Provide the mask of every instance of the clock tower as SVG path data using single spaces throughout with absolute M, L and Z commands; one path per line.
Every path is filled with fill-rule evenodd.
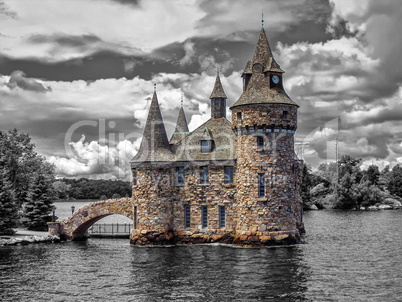
M 302 162 L 297 159 L 294 150 L 294 136 L 297 126 L 297 110 L 299 106 L 288 96 L 283 87 L 283 71 L 275 60 L 267 39 L 264 29 L 262 28 L 253 59 L 248 62 L 242 75 L 243 79 L 243 93 L 230 109 L 232 110 L 232 126 L 235 133 L 235 139 L 237 158 L 237 171 L 235 180 L 237 184 L 236 197 L 239 216 L 237 220 L 236 238 L 242 238 L 243 234 L 250 230 L 254 231 L 253 226 L 258 226 L 255 236 L 266 236 L 270 238 L 285 238 L 290 242 L 298 242 L 300 235 L 304 230 L 302 219 L 301 197 L 300 193 Z

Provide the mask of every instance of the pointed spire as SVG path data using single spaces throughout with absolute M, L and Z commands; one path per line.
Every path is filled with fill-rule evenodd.
M 189 132 L 189 130 L 186 118 L 183 107 L 181 106 L 177 120 L 176 124 L 175 133 L 183 133 Z
M 180 141 L 185 137 L 186 137 L 189 132 L 189 130 L 185 114 L 183 107 L 183 93 L 182 91 L 181 98 L 181 105 L 178 116 L 176 124 L 175 130 L 171 138 L 169 143 L 174 145 Z
M 265 67 L 267 67 L 269 60 L 273 58 L 272 52 L 267 38 L 265 32 L 264 28 L 262 28 L 260 33 L 255 52 L 253 59 L 253 63 L 259 63 Z
M 216 79 L 213 90 L 210 96 L 210 99 L 218 98 L 222 98 L 227 99 L 227 97 L 223 89 L 222 84 L 220 80 L 219 71 L 217 73 Z
M 276 62 L 273 56 L 273 54 L 268 41 L 264 28 L 262 27 L 257 44 L 255 52 L 253 59 L 253 64 L 258 63 L 262 65 L 263 67 L 263 72 L 267 71 L 284 72 Z
M 154 91 L 148 114 L 147 120 L 145 126 L 142 140 L 140 148 L 137 154 L 133 159 L 132 162 L 164 161 L 168 161 L 172 159 L 173 155 L 170 149 L 165 127 L 160 109 L 156 92 L 156 84 L 154 84 Z
M 261 19 L 262 25 L 262 30 L 264 27 L 264 12 L 262 8 L 262 21 Z

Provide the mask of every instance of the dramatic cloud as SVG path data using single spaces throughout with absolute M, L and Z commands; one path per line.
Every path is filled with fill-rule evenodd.
M 116 146 L 102 145 L 95 141 L 85 142 L 85 138 L 84 134 L 79 141 L 70 143 L 73 156 L 69 158 L 51 156 L 48 158 L 49 162 L 55 165 L 57 175 L 64 177 L 88 177 L 120 179 L 130 180 L 131 171 L 129 162 L 137 152 L 140 145 L 141 139 L 137 140 L 133 143 L 126 140 L 119 142 Z
M 34 91 L 39 92 L 45 92 L 51 90 L 50 87 L 45 87 L 40 83 L 34 79 L 28 78 L 27 78 L 25 73 L 17 70 L 11 73 L 10 78 L 8 84 L 9 87 L 13 89 L 17 87 L 21 88 L 21 89 Z
M 402 7 L 398 0 L 380 1 L 317 0 L 191 1 L 141 1 L 115 0 L 51 1 L 32 0 L 28 1 L 4 1 L 0 6 L 0 127 L 6 129 L 15 127 L 31 134 L 39 150 L 54 163 L 60 176 L 121 177 L 129 170 L 120 153 L 125 148 L 131 157 L 138 150 L 155 82 L 160 105 L 169 136 L 174 129 L 182 92 L 184 96 L 184 107 L 190 128 L 195 129 L 210 117 L 210 96 L 218 68 L 230 107 L 242 93 L 242 71 L 247 61 L 252 58 L 261 26 L 261 9 L 264 9 L 264 26 L 276 59 L 285 71 L 284 82 L 286 90 L 293 100 L 300 105 L 296 138 L 296 153 L 314 166 L 335 159 L 337 145 L 339 152 L 362 158 L 365 164 L 376 163 L 381 165 L 402 163 L 402 86 L 402 69 L 398 68 L 402 46 L 401 32 Z

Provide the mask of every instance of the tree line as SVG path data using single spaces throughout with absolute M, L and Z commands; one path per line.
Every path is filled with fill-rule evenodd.
M 126 181 L 116 180 L 98 180 L 83 178 L 75 179 L 71 179 L 64 178 L 56 180 L 53 184 L 58 199 L 104 199 L 126 197 L 131 197 L 131 186 L 130 182 Z
M 318 208 L 330 207 L 337 209 L 353 209 L 358 210 L 381 204 L 398 205 L 402 200 L 402 166 L 396 165 L 391 169 L 387 165 L 381 172 L 378 166 L 373 164 L 367 167 L 367 169 L 362 169 L 362 159 L 353 157 L 344 153 L 338 162 L 326 163 L 321 164 L 316 171 L 312 172 L 311 168 L 304 164 L 301 193 L 303 202 L 305 209 L 314 205 Z

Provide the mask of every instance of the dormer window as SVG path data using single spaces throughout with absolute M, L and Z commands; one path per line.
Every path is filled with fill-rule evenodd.
M 210 140 L 201 140 L 201 153 L 208 153 L 212 152 L 212 142 L 214 141 Z
M 286 120 L 287 118 L 288 120 L 288 111 L 283 111 L 282 115 L 282 119 Z
M 263 66 L 261 64 L 257 63 L 253 65 L 253 73 L 262 73 L 263 71 Z

